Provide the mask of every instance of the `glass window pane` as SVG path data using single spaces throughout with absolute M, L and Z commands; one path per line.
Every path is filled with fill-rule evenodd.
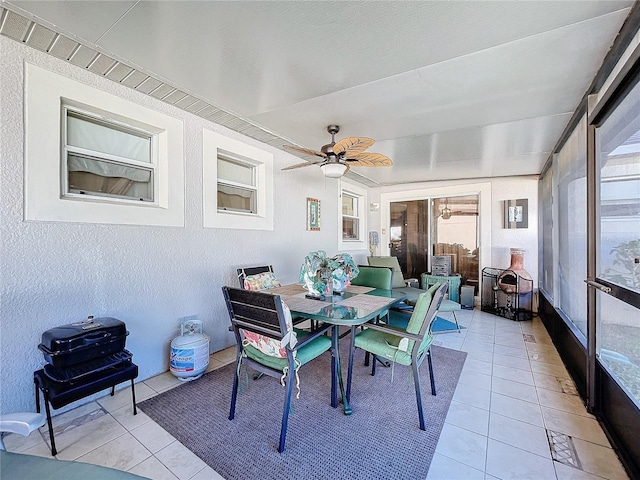
M 597 131 L 598 165 L 600 172 L 600 244 L 598 259 L 598 277 L 640 293 L 640 82 Z
M 540 207 L 539 211 L 541 235 L 542 239 L 540 257 L 540 286 L 546 293 L 551 300 L 553 300 L 553 290 L 554 286 L 553 277 L 554 272 L 553 251 L 553 229 L 552 208 L 553 204 L 552 199 L 552 186 L 553 176 L 552 169 L 549 169 L 540 180 L 539 187 L 539 199 Z
M 617 379 L 618 383 L 623 386 L 629 395 L 640 408 L 640 312 L 636 308 L 609 295 L 597 291 L 597 316 L 598 320 L 597 329 L 598 333 L 597 344 L 600 362 L 605 364 Z
M 558 219 L 557 223 L 559 239 L 558 266 L 558 303 L 561 310 L 586 337 L 587 333 L 587 293 L 584 281 L 587 276 L 586 266 L 587 254 L 587 213 L 586 148 L 586 117 L 583 117 L 561 150 L 558 155 Z
M 151 163 L 151 136 L 144 136 L 136 134 L 114 125 L 108 124 L 99 120 L 84 116 L 72 111 L 68 111 L 67 118 L 67 144 L 72 146 L 142 162 Z
M 342 214 L 352 216 L 358 216 L 358 198 L 347 194 L 343 193 L 342 198 Z
M 342 221 L 343 239 L 348 240 L 359 240 L 359 219 L 351 217 L 343 217 Z
M 218 172 L 218 179 L 236 183 L 248 186 L 255 186 L 255 181 L 254 168 L 252 165 L 246 164 L 226 158 L 218 156 L 217 164 Z
M 432 205 L 432 230 L 433 254 L 439 256 L 445 255 L 451 257 L 451 274 L 461 274 L 461 285 L 471 285 L 475 287 L 479 284 L 478 235 L 479 195 L 467 195 L 463 196 L 434 198 Z M 432 259 L 431 272 L 436 273 Z
M 74 193 L 87 194 L 110 197 L 121 197 L 147 201 L 153 201 L 153 170 L 99 160 L 90 157 L 73 154 L 69 154 L 67 158 L 68 174 L 68 193 Z
M 218 190 L 217 194 L 218 204 L 218 210 L 254 213 L 256 212 L 256 191 L 243 188 L 230 186 L 218 183 Z

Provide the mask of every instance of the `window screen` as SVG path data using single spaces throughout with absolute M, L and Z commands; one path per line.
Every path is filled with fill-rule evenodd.
M 342 224 L 343 240 L 359 240 L 360 237 L 359 200 L 358 196 L 351 195 L 343 192 L 342 197 Z
M 63 112 L 65 122 L 63 158 L 63 189 L 62 196 L 76 196 L 81 195 L 106 199 L 123 199 L 148 202 L 154 202 L 154 188 L 155 168 L 152 145 L 153 135 L 114 121 L 64 107 Z
M 587 294 L 584 280 L 587 276 L 586 268 L 587 262 L 587 211 L 586 146 L 586 117 L 583 117 L 559 153 L 557 165 L 558 171 L 558 219 L 557 223 L 559 239 L 558 266 L 558 281 L 559 307 L 586 337 L 587 311 Z
M 219 211 L 241 212 L 255 214 L 257 209 L 256 169 L 254 165 L 245 160 L 240 159 L 223 152 L 219 152 L 217 162 L 218 173 L 217 198 Z
M 540 248 L 539 259 L 540 263 L 539 267 L 540 271 L 540 287 L 545 293 L 553 304 L 554 281 L 553 242 L 553 221 L 552 217 L 553 203 L 552 182 L 553 184 L 553 169 L 548 169 L 544 176 L 539 180 L 539 223 L 542 240 Z

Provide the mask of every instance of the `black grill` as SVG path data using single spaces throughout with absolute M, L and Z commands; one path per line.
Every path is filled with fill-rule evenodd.
M 110 387 L 113 396 L 117 385 L 130 379 L 131 383 L 134 416 L 136 413 L 134 380 L 138 375 L 138 367 L 132 361 L 133 356 L 125 347 L 126 336 L 129 334 L 124 323 L 111 317 L 97 318 L 90 317 L 86 320 L 58 327 L 46 331 L 42 335 L 42 342 L 38 347 L 42 352 L 47 363 L 43 368 L 34 372 L 34 381 L 36 389 L 36 409 L 40 412 L 39 392 L 43 392 L 53 456 L 57 455 L 54 438 L 50 410 L 50 406 L 56 409 Z
M 60 368 L 56 368 L 48 364 L 44 366 L 44 372 L 50 381 L 63 382 L 73 384 L 89 383 L 92 379 L 103 376 L 111 371 L 118 371 L 132 363 L 132 354 L 126 350 L 101 357 L 75 365 L 68 367 Z

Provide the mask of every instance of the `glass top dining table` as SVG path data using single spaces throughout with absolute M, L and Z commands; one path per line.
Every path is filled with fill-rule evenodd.
M 351 326 L 351 338 L 354 334 L 354 327 L 358 326 L 377 318 L 395 304 L 400 302 L 407 297 L 404 293 L 381 289 L 375 289 L 370 287 L 349 285 L 344 293 L 337 295 L 327 296 L 323 299 L 317 299 L 307 298 L 307 291 L 303 285 L 297 284 L 292 284 L 270 289 L 269 292 L 280 296 L 282 301 L 287 304 L 293 315 L 334 325 L 332 332 L 332 371 L 331 404 L 335 409 L 338 405 L 337 387 L 339 383 L 344 411 L 347 416 L 352 412 L 348 401 L 350 386 L 345 390 L 341 371 L 338 346 L 340 337 L 339 326 Z
M 349 285 L 345 293 L 338 295 L 327 296 L 323 299 L 313 299 L 307 298 L 307 291 L 303 285 L 297 284 L 286 285 L 268 290 L 272 293 L 280 295 L 282 300 L 288 305 L 292 313 L 311 319 L 338 325 L 359 325 L 377 317 L 381 313 L 387 310 L 394 304 L 402 301 L 407 295 L 392 290 L 376 289 L 370 287 Z

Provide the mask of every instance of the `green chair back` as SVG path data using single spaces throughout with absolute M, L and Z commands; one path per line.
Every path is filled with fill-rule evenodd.
M 359 266 L 359 275 L 351 280 L 351 285 L 366 286 L 379 289 L 391 290 L 392 284 L 393 273 L 391 268 L 366 266 Z
M 437 311 L 436 302 L 433 301 L 437 291 L 442 285 L 434 285 L 419 297 L 407 326 L 406 331 L 409 333 L 425 335 L 418 350 L 420 351 L 429 347 L 432 341 L 432 337 L 430 332 L 431 324 L 435 319 Z M 413 339 L 409 343 L 408 351 L 412 350 L 414 343 Z M 443 300 L 441 298 L 435 300 Z
M 393 275 L 392 288 L 398 288 L 405 287 L 404 277 L 398 261 L 397 257 L 389 256 L 384 256 L 380 257 L 367 257 L 369 265 L 379 267 L 389 267 L 393 269 Z
M 424 293 L 419 296 L 413 312 L 407 326 L 406 331 L 409 333 L 419 334 L 424 323 L 424 322 L 429 320 L 426 317 L 434 295 L 436 291 L 440 286 L 440 284 L 436 284 L 432 286 Z

